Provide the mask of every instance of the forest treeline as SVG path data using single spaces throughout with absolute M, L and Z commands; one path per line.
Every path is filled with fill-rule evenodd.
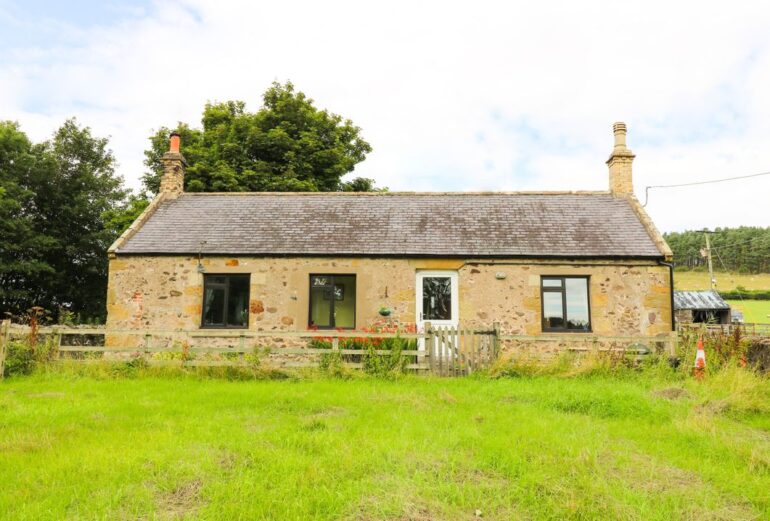
M 719 228 L 709 233 L 712 252 L 714 270 L 736 273 L 770 273 L 770 227 L 738 227 L 736 228 Z M 665 233 L 664 237 L 674 252 L 674 261 L 678 268 L 687 268 L 691 269 L 706 268 L 707 264 L 707 259 L 705 255 L 706 241 L 704 231 L 692 231 Z

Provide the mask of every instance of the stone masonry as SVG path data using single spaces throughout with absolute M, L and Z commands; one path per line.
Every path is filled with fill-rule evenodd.
M 250 273 L 249 331 L 275 331 L 274 346 L 287 345 L 278 334 L 283 331 L 304 331 L 308 329 L 309 274 L 355 274 L 357 279 L 356 330 L 382 325 L 384 320 L 377 311 L 383 306 L 393 310 L 386 322 L 405 328 L 414 327 L 416 320 L 416 297 L 415 278 L 418 270 L 457 270 L 459 279 L 460 323 L 471 327 L 488 328 L 497 321 L 503 334 L 549 336 L 541 331 L 540 275 L 586 275 L 590 277 L 589 287 L 592 333 L 572 333 L 578 342 L 581 336 L 666 336 L 671 330 L 669 268 L 651 262 L 597 263 L 582 261 L 578 264 L 543 260 L 479 262 L 448 259 L 320 258 L 210 257 L 200 261 L 206 274 Z M 196 257 L 156 256 L 122 256 L 110 260 L 107 327 L 111 330 L 198 330 L 201 325 L 203 282 Z M 122 335 L 113 335 L 107 342 L 113 346 L 123 343 Z

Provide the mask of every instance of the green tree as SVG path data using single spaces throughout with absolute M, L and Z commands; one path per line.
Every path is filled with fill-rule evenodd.
M 38 290 L 37 281 L 53 274 L 54 270 L 45 260 L 46 253 L 53 247 L 53 240 L 36 230 L 35 213 L 33 202 L 34 193 L 27 187 L 29 178 L 38 167 L 39 158 L 27 136 L 21 131 L 15 122 L 0 122 L 0 312 L 18 313 L 35 301 Z
M 255 113 L 246 112 L 243 101 L 205 104 L 201 130 L 180 122 L 175 129 L 182 137 L 182 151 L 188 163 L 185 176 L 185 188 L 189 191 L 370 191 L 375 189 L 373 180 L 363 177 L 344 182 L 341 177 L 353 171 L 356 165 L 364 160 L 371 147 L 360 135 L 360 129 L 340 116 L 316 108 L 311 100 L 289 82 L 284 84 L 274 83 L 263 95 L 264 106 Z M 161 156 L 167 151 L 170 129 L 163 127 L 151 137 L 151 148 L 145 152 L 148 171 L 142 178 L 147 191 L 157 194 L 162 174 Z
M 139 194 L 130 194 L 126 201 L 122 204 L 106 211 L 103 216 L 105 229 L 110 232 L 112 237 L 119 237 L 136 219 L 145 210 L 149 204 L 149 199 L 144 192 Z
M 5 222 L 0 247 L 3 300 L 3 311 L 18 313 L 34 305 L 41 306 L 55 313 L 61 308 L 67 308 L 86 318 L 104 318 L 107 277 L 107 248 L 117 235 L 117 230 L 107 226 L 106 217 L 117 209 L 125 206 L 128 193 L 121 178 L 115 174 L 115 159 L 108 147 L 107 139 L 94 137 L 88 127 L 79 127 L 74 119 L 69 119 L 59 128 L 51 139 L 39 144 L 31 144 L 15 124 L 4 123 L 0 132 L 0 148 L 7 152 L 0 160 L 2 175 L 2 212 L 16 216 L 11 225 Z

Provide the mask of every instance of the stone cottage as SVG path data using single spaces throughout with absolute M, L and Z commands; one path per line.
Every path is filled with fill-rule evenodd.
M 426 322 L 486 327 L 498 322 L 503 334 L 566 336 L 667 336 L 672 328 L 672 252 L 633 194 L 632 177 L 633 153 L 626 147 L 626 124 L 614 124 L 614 148 L 609 158 L 609 190 L 592 192 L 366 193 L 184 193 L 184 163 L 178 135 L 171 135 L 170 150 L 162 157 L 165 171 L 158 196 L 109 250 L 108 330 L 205 330 L 302 331 L 310 329 L 361 329 L 386 324 L 420 330 Z

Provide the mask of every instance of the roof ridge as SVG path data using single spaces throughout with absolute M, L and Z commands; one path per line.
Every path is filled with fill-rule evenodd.
M 533 195 L 611 195 L 610 191 L 457 191 L 453 192 L 409 191 L 391 191 L 387 192 L 185 192 L 181 195 L 188 196 L 307 196 L 398 196 L 404 195 L 423 196 L 436 196 L 459 195 L 457 196 L 474 195 L 492 196 L 499 195 L 520 195 L 524 196 Z

